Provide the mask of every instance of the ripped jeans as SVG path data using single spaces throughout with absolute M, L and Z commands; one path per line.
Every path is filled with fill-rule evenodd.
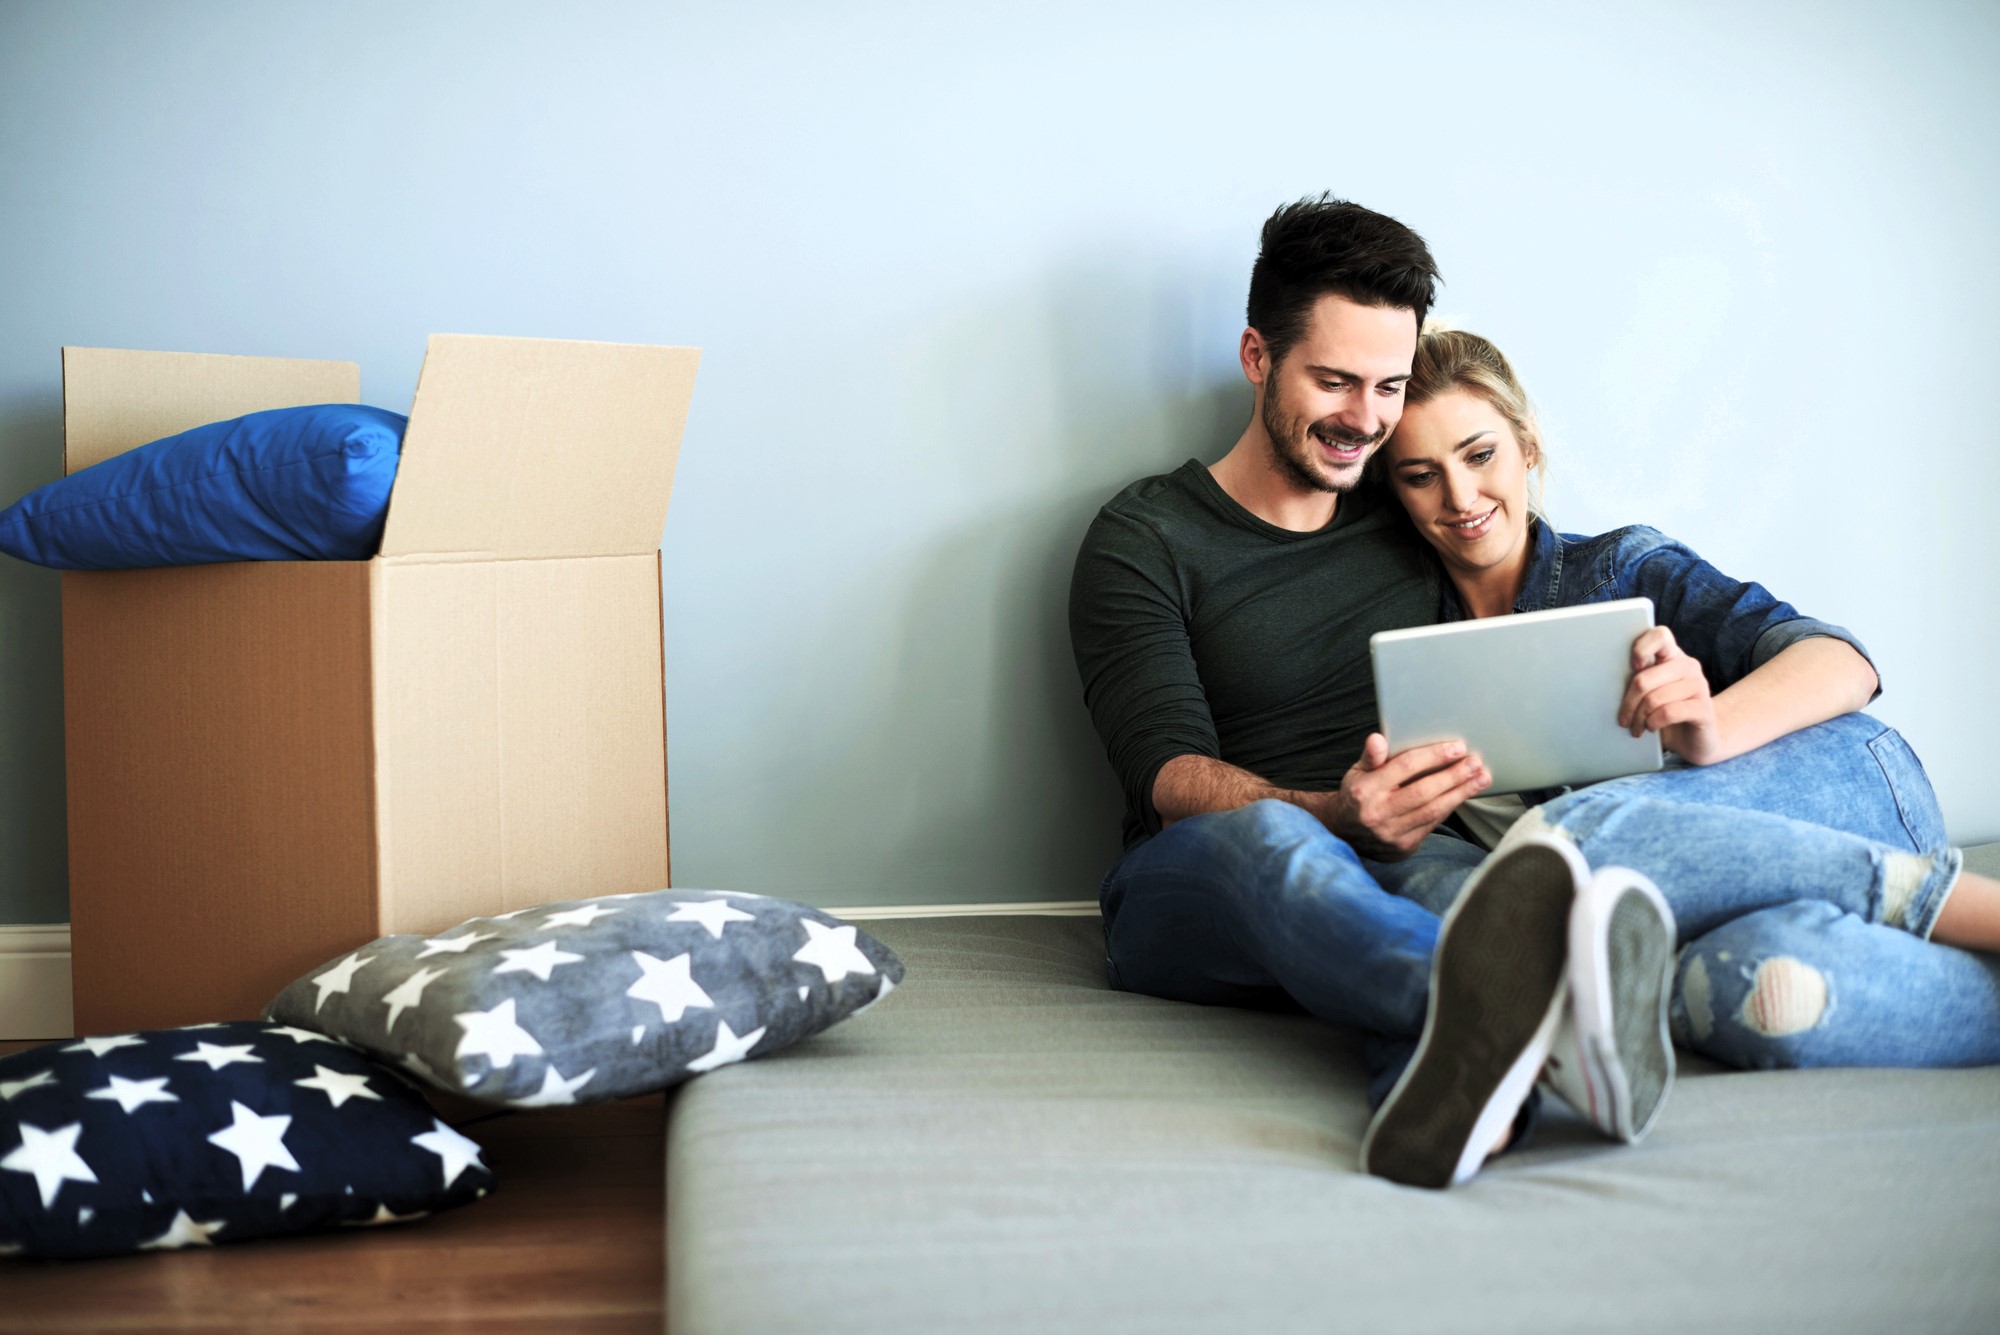
M 1651 877 L 1675 911 L 1682 943 L 1670 1013 L 1675 1039 L 1693 1050 L 1739 1067 L 1980 1065 L 2000 1062 L 2000 958 L 1933 943 L 1926 939 L 1962 865 L 1962 853 L 1947 846 L 1941 813 L 1920 763 L 1899 733 L 1856 713 L 1802 730 L 1739 758 L 1709 767 L 1682 766 L 1575 789 L 1532 810 L 1517 829 L 1555 828 L 1572 838 L 1592 866 L 1626 865 Z M 1385 886 L 1442 913 L 1464 878 L 1438 874 L 1435 864 L 1399 875 L 1393 867 L 1377 873 Z

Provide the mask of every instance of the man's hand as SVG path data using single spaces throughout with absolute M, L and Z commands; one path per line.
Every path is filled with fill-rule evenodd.
M 1347 771 L 1337 792 L 1313 795 L 1313 812 L 1330 830 L 1363 855 L 1378 861 L 1400 861 L 1414 852 L 1425 836 L 1466 800 L 1488 787 L 1492 777 L 1476 754 L 1468 755 L 1464 743 L 1453 741 L 1412 748 L 1390 757 L 1385 737 L 1378 733 L 1368 736 L 1361 759 Z
M 1618 713 L 1618 723 L 1636 738 L 1646 731 L 1659 732 L 1662 744 L 1696 766 L 1712 763 L 1731 755 L 1708 683 L 1700 663 L 1679 647 L 1669 627 L 1655 626 L 1635 639 L 1631 655 L 1631 677 Z

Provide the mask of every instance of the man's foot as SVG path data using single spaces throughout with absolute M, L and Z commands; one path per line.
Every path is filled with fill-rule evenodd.
M 1665 1102 L 1674 1074 L 1674 1056 L 1667 1026 L 1667 1008 L 1674 961 L 1675 927 L 1672 912 L 1656 887 L 1645 876 L 1623 867 L 1601 869 L 1576 901 L 1569 923 L 1569 1004 L 1548 1060 L 1544 1079 L 1607 1137 L 1632 1144 L 1649 1131 Z
M 1362 1171 L 1407 1185 L 1440 1189 L 1469 1179 L 1512 1124 L 1542 1068 L 1564 1008 L 1569 923 L 1573 904 L 1588 882 L 1588 867 L 1568 841 L 1534 836 L 1482 862 L 1443 921 L 1433 964 L 1426 1026 L 1414 1056 L 1368 1128 L 1361 1150 Z

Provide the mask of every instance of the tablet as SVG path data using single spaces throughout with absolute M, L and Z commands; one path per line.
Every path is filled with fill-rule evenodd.
M 1481 756 L 1494 778 L 1489 794 L 1580 784 L 1662 768 L 1662 754 L 1657 732 L 1634 738 L 1616 722 L 1630 675 L 1630 645 L 1653 624 L 1653 603 L 1646 597 L 1590 605 L 1377 633 L 1370 640 L 1380 723 L 1392 754 L 1426 743 L 1459 738 Z

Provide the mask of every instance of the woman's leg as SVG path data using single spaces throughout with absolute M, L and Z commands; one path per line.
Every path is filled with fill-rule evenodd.
M 2000 882 L 1961 873 L 1962 855 L 1945 845 L 1942 815 L 1921 764 L 1899 733 L 1857 713 L 1804 729 L 1739 758 L 1710 767 L 1682 767 L 1597 784 L 1563 795 L 1536 809 L 1522 828 L 1556 827 L 1577 842 L 1593 865 L 1629 865 L 1656 880 L 1676 911 L 1684 941 L 1739 915 L 1784 903 L 1822 898 L 1863 919 L 1975 949 L 2000 950 Z
M 1675 1040 L 1693 1050 L 1735 1066 L 1755 1069 L 1828 1066 L 1964 1066 L 2000 1063 L 2000 959 L 1919 940 L 1907 933 L 1875 926 L 1824 902 L 1801 902 L 1739 916 L 1687 945 L 1678 964 L 1670 1015 Z
M 1798 901 L 1823 900 L 1866 921 L 1902 929 L 1921 939 L 1930 936 L 1943 903 L 1961 877 L 1963 853 L 1946 847 L 1932 854 L 1909 853 L 1834 829 L 1756 810 L 1657 799 L 1636 788 L 1606 784 L 1574 792 L 1538 808 L 1515 827 L 1519 833 L 1550 828 L 1571 839 L 1593 867 L 1617 866 L 1635 869 L 1655 881 L 1673 909 L 1683 943 L 1744 914 Z

